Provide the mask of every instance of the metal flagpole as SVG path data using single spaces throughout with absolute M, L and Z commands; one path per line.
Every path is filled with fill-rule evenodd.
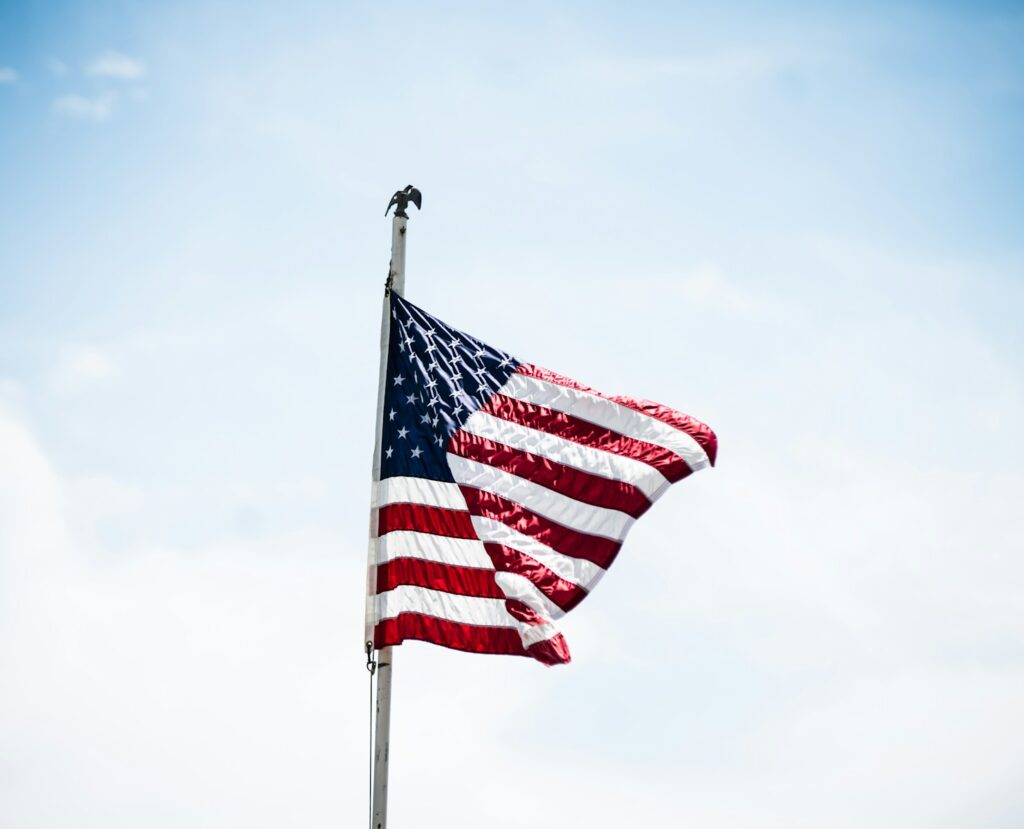
M 379 378 L 373 469 L 374 488 L 380 479 L 381 455 L 381 436 L 385 391 L 390 321 L 388 296 L 392 290 L 404 295 L 407 210 L 409 202 L 421 208 L 421 193 L 410 185 L 393 195 L 386 213 L 393 207 L 391 262 L 386 286 L 381 329 L 381 360 Z M 390 646 L 377 650 L 376 661 L 377 692 L 376 696 L 372 786 L 371 829 L 386 829 L 389 757 L 390 721 L 393 650 Z M 367 609 L 367 651 L 372 647 L 376 585 L 376 544 L 378 528 L 375 490 L 373 496 L 371 514 Z

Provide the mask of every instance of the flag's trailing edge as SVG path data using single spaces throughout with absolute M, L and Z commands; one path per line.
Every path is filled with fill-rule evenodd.
M 392 292 L 386 305 L 389 315 L 379 472 L 373 484 L 367 637 L 379 648 L 416 638 L 464 651 L 530 656 L 548 665 L 570 661 L 568 645 L 552 623 L 585 598 L 612 564 L 630 527 L 671 484 L 716 461 L 717 440 L 709 426 L 668 407 L 628 397 L 606 395 L 552 372 L 521 361 L 449 326 Z

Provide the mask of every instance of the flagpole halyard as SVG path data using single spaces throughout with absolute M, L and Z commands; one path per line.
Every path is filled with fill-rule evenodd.
M 376 488 L 380 479 L 381 463 L 381 439 L 390 328 L 389 299 L 392 290 L 404 295 L 407 212 L 408 203 L 421 207 L 421 193 L 410 185 L 392 195 L 386 214 L 393 206 L 391 259 L 383 303 L 381 333 L 381 358 L 379 378 L 372 483 L 371 516 L 367 594 L 366 629 L 367 649 L 372 648 L 374 637 L 376 582 L 376 555 L 378 528 L 378 514 Z M 372 792 L 370 829 L 386 829 L 387 813 L 388 776 L 390 753 L 390 720 L 393 648 L 389 646 L 377 650 L 375 671 L 377 685 L 371 785 Z

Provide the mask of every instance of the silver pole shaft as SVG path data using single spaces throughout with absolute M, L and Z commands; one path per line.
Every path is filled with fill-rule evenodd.
M 391 283 L 393 289 L 404 296 L 405 282 L 406 227 L 408 219 L 404 217 L 394 216 L 392 228 L 392 256 L 390 269 Z
M 386 829 L 389 760 L 390 721 L 393 647 L 385 647 L 377 652 L 377 687 L 375 721 L 372 816 L 372 829 Z M 392 250 L 389 280 L 392 290 L 404 295 L 405 281 L 406 217 L 394 216 L 392 228 Z M 378 400 L 376 443 L 374 453 L 374 483 L 380 479 L 381 430 L 386 374 L 387 345 L 390 323 L 387 298 L 385 298 L 382 326 L 382 359 Z M 371 510 L 371 559 L 375 559 L 377 530 L 377 509 Z M 376 594 L 375 567 L 371 566 L 370 597 Z M 372 638 L 372 629 L 368 635 Z
M 386 647 L 377 652 L 377 684 L 373 795 L 373 829 L 385 829 L 387 822 L 387 809 L 391 695 L 393 647 Z

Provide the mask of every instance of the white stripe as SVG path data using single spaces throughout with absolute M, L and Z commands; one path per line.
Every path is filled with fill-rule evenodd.
M 499 521 L 490 518 L 474 516 L 471 520 L 481 542 L 499 544 L 526 554 L 565 580 L 588 590 L 603 576 L 605 570 L 598 565 L 585 559 L 565 555 Z
M 669 481 L 656 469 L 646 463 L 604 450 L 582 445 L 533 428 L 503 420 L 481 411 L 475 411 L 462 427 L 464 431 L 517 449 L 537 455 L 585 472 L 634 485 L 641 490 L 650 501 L 656 500 L 669 485 Z
M 457 623 L 466 624 L 482 627 L 515 629 L 519 633 L 524 649 L 536 643 L 548 640 L 558 634 L 557 628 L 551 623 L 529 625 L 517 619 L 508 612 L 504 599 L 472 597 L 432 590 L 417 586 L 403 585 L 376 596 L 376 613 L 378 621 L 396 617 L 403 613 L 417 613 Z
M 481 542 L 476 539 L 463 539 L 405 530 L 396 530 L 379 537 L 377 541 L 377 562 L 381 564 L 400 558 L 413 558 L 447 564 L 471 567 L 493 569 L 493 564 Z
M 623 512 L 587 504 L 491 466 L 466 459 L 449 453 L 447 457 L 450 470 L 458 483 L 490 492 L 517 503 L 536 513 L 577 531 L 617 540 L 622 540 L 634 522 L 633 518 Z
M 380 481 L 376 486 L 373 506 L 381 506 L 398 503 L 419 504 L 453 509 L 466 510 L 467 505 L 457 484 L 414 477 L 392 477 Z
M 517 573 L 507 572 L 496 572 L 495 579 L 498 585 L 508 598 L 517 600 L 522 602 L 548 620 L 562 617 L 565 612 L 551 601 L 534 583 L 524 576 Z
M 393 618 L 404 612 L 418 613 L 458 623 L 489 627 L 496 627 L 520 629 L 523 625 L 508 612 L 504 599 L 466 596 L 410 585 L 402 585 L 376 596 L 377 620 Z
M 554 383 L 514 373 L 499 391 L 503 395 L 572 415 L 629 437 L 660 446 L 682 457 L 692 470 L 696 471 L 709 465 L 706 453 L 692 436 L 661 421 L 591 393 L 568 388 Z
M 528 648 L 532 645 L 552 638 L 559 633 L 558 629 L 552 624 L 540 624 L 524 629 L 520 628 L 520 635 L 524 648 Z

